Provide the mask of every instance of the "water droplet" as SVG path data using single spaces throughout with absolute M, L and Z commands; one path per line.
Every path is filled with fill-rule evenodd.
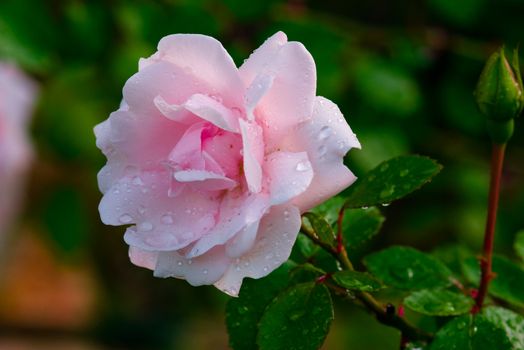
M 384 207 L 387 207 L 391 204 L 389 203 L 382 203 L 381 205 Z
M 268 266 L 264 266 L 263 269 L 264 272 L 267 272 L 269 270 Z
M 238 311 L 239 314 L 244 314 L 248 312 L 249 310 L 250 309 L 246 306 L 243 306 L 239 307 L 237 311 Z
M 183 262 L 179 260 L 177 263 L 178 266 L 182 266 L 183 264 Z
M 152 223 L 151 222 L 145 221 L 146 222 L 142 222 L 139 226 L 139 229 L 142 231 L 151 231 L 153 228 L 154 227 Z
M 250 265 L 249 261 L 245 261 L 244 264 L 245 267 L 248 267 Z
M 270 260 L 273 259 L 274 256 L 273 253 L 270 253 L 266 255 L 265 258 L 266 260 Z
M 113 191 L 114 194 L 119 194 L 120 192 L 121 191 L 117 188 L 116 187 Z
M 307 161 L 301 161 L 303 162 L 299 162 L 296 166 L 296 170 L 300 172 L 303 172 L 308 170 L 312 167 L 310 167 L 310 163 Z
M 370 208 L 367 206 L 364 206 L 360 207 L 364 210 L 366 210 Z
M 124 214 L 120 216 L 119 221 L 124 224 L 126 224 L 130 223 L 133 219 L 129 214 Z
M 169 225 L 173 224 L 173 217 L 171 215 L 167 214 L 166 214 L 161 217 L 161 222 L 164 224 Z
M 404 177 L 409 174 L 409 170 L 407 169 L 405 169 L 401 171 L 400 174 L 401 177 Z
M 317 150 L 320 157 L 324 156 L 327 152 L 327 147 L 324 145 L 320 145 L 322 146 L 319 146 Z
M 327 126 L 323 126 L 320 130 L 319 134 L 318 135 L 318 140 L 322 141 L 329 137 L 331 133 L 331 127 Z
M 192 264 L 192 260 L 190 258 L 187 262 L 188 265 L 191 265 Z
M 208 269 L 204 269 L 202 270 L 203 274 L 208 274 Z
M 380 192 L 379 196 L 381 199 L 385 199 L 390 196 L 395 192 L 395 185 L 391 185 L 391 186 L 385 189 Z
M 141 204 L 138 208 L 138 210 L 137 210 L 139 214 L 144 214 L 146 210 L 146 208 L 142 205 Z
M 235 268 L 236 271 L 240 271 L 241 269 L 239 265 L 236 265 Z
M 144 184 L 142 180 L 139 176 L 135 176 L 134 178 L 133 176 L 132 183 L 133 185 L 140 186 Z
M 389 164 L 385 163 L 378 169 L 382 172 L 386 171 L 389 167 Z

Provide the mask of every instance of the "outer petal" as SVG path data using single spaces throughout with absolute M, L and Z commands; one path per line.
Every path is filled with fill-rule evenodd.
M 154 252 L 146 251 L 140 249 L 132 246 L 129 246 L 129 257 L 131 262 L 137 266 L 147 268 L 151 270 L 155 270 L 158 258 L 158 252 Z
M 110 190 L 106 192 L 100 203 L 99 209 L 102 221 L 109 225 L 116 225 L 137 224 L 128 229 L 124 237 L 125 241 L 130 245 L 148 251 L 166 251 L 180 249 L 190 244 L 199 238 L 215 225 L 215 216 L 218 211 L 218 199 L 187 189 L 175 198 L 168 197 L 168 190 L 170 185 L 168 172 L 137 172 L 135 176 L 127 176 L 114 184 Z
M 159 253 L 158 260 L 154 275 L 157 277 L 173 277 L 185 279 L 193 286 L 214 284 L 223 274 L 230 263 L 229 258 L 225 255 L 223 246 L 218 246 L 209 251 L 205 254 L 195 258 L 187 259 L 177 251 Z
M 242 144 L 244 155 L 244 171 L 249 191 L 257 193 L 262 189 L 262 168 L 260 164 L 264 155 L 264 144 L 262 138 L 262 130 L 256 123 L 247 122 L 240 118 L 240 131 L 242 135 Z
M 297 42 L 291 42 L 284 45 L 279 51 L 275 58 L 261 74 L 267 74 L 275 77 L 271 87 L 260 100 L 255 110 L 255 115 L 260 124 L 264 127 L 264 133 L 267 147 L 271 150 L 275 142 L 285 136 L 295 126 L 311 117 L 316 93 L 316 70 L 314 61 L 310 54 L 303 45 Z
M 254 246 L 250 251 L 230 265 L 226 272 L 219 281 L 215 283 L 215 286 L 226 293 L 233 296 L 237 296 L 241 286 L 243 278 L 247 277 L 256 278 L 260 278 L 267 275 L 287 260 L 290 254 L 301 224 L 300 214 L 299 209 L 291 205 L 273 206 L 270 212 L 262 218 L 257 236 L 257 240 Z
M 244 193 L 240 195 L 235 191 L 230 191 L 222 201 L 220 207 L 219 218 L 216 226 L 200 239 L 193 247 L 186 257 L 195 257 L 203 254 L 215 246 L 225 244 L 228 240 L 245 227 L 259 220 L 263 216 L 269 205 L 269 200 L 266 195 L 262 194 L 256 195 L 252 195 Z
M 159 55 L 159 59 L 170 62 L 188 72 L 197 80 L 207 83 L 212 88 L 204 92 L 213 92 L 222 97 L 224 104 L 228 107 L 242 108 L 242 94 L 244 90 L 244 86 L 234 62 L 230 56 L 219 41 L 209 36 L 194 34 L 174 34 L 162 38 L 158 45 Z
M 229 257 L 234 258 L 240 257 L 246 253 L 252 248 L 255 241 L 259 226 L 260 221 L 256 221 L 247 225 L 231 239 L 226 243 L 226 253 Z
M 261 72 L 271 63 L 283 45 L 287 43 L 287 38 L 284 32 L 279 31 L 269 38 L 257 49 L 256 49 L 242 65 L 239 69 L 239 72 L 244 82 L 245 86 L 250 86 L 257 75 Z
M 297 196 L 305 191 L 311 183 L 313 176 L 313 172 L 311 164 L 308 159 L 308 154 L 305 152 L 296 153 L 288 152 L 274 152 L 268 156 L 264 168 L 266 175 L 269 179 L 269 188 L 271 205 L 275 205 L 282 204 Z
M 338 108 L 334 103 L 322 97 L 317 97 L 312 119 L 302 124 L 279 145 L 283 149 L 293 151 L 306 151 L 313 168 L 314 176 L 312 181 L 307 190 L 292 201 L 303 212 L 319 204 L 338 193 L 353 183 L 356 178 L 343 163 L 344 156 L 353 147 L 360 148 L 360 144 Z

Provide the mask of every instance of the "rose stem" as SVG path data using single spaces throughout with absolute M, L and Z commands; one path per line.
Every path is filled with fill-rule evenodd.
M 393 327 L 401 331 L 401 333 L 410 339 L 431 341 L 432 335 L 417 328 L 410 324 L 404 319 L 395 314 L 388 314 L 385 307 L 370 294 L 366 292 L 356 291 L 355 296 L 368 310 L 374 313 L 378 321 L 385 325 Z M 338 236 L 337 239 L 337 247 L 335 248 L 319 240 L 315 232 L 304 225 L 303 224 L 300 230 L 314 242 L 336 258 L 346 270 L 354 271 L 354 267 L 349 259 L 344 245 L 338 245 Z M 334 289 L 332 284 L 327 285 L 339 294 L 341 294 L 348 299 L 352 300 L 352 298 L 345 289 L 337 286 Z
M 490 282 L 493 277 L 492 268 L 492 259 L 494 240 L 496 220 L 497 211 L 499 199 L 500 185 L 501 178 L 506 144 L 494 144 L 493 143 L 492 151 L 489 195 L 488 204 L 488 209 L 483 248 L 483 254 L 480 260 L 481 270 L 481 278 L 475 305 L 472 311 L 474 313 L 479 311 L 482 307 L 488 288 Z

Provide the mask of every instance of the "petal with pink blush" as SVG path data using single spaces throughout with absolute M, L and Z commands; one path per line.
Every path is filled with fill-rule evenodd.
M 296 153 L 290 152 L 274 152 L 268 156 L 264 166 L 265 173 L 269 179 L 269 189 L 271 205 L 277 205 L 282 204 L 290 200 L 304 192 L 310 184 L 313 178 L 313 170 L 308 158 L 308 154 L 305 152 Z
M 265 70 L 266 67 L 272 62 L 279 51 L 287 42 L 287 38 L 285 33 L 279 31 L 269 38 L 245 60 L 241 67 L 239 68 L 239 72 L 246 86 L 250 86 L 259 73 Z
M 182 106 L 184 105 L 170 104 L 160 95 L 155 97 L 153 102 L 159 111 L 167 118 L 174 121 L 184 124 L 193 124 L 199 120 L 189 111 Z
M 255 113 L 258 119 L 262 120 L 266 142 L 269 149 L 281 138 L 285 136 L 291 129 L 300 123 L 311 118 L 316 92 L 316 73 L 315 64 L 310 54 L 303 45 L 297 42 L 289 42 L 281 48 L 275 58 L 265 69 L 262 74 L 266 73 L 274 76 L 273 84 L 257 105 Z
M 267 196 L 262 194 L 256 195 L 249 195 L 245 193 L 239 193 L 239 191 L 230 191 L 222 201 L 219 212 L 219 217 L 216 226 L 205 235 L 198 240 L 187 255 L 187 257 L 195 257 L 203 254 L 215 246 L 224 244 L 245 227 L 259 220 L 263 216 L 269 205 L 269 200 Z
M 201 94 L 195 94 L 184 103 L 184 107 L 192 113 L 222 129 L 229 131 L 239 133 L 238 120 L 238 116 L 234 114 L 231 110 L 225 107 L 219 102 L 212 98 Z
M 251 121 L 255 119 L 253 113 L 257 105 L 262 98 L 269 90 L 273 84 L 274 76 L 265 74 L 260 74 L 262 75 L 257 76 L 250 86 L 248 88 L 246 92 L 245 98 L 246 110 L 247 119 Z
M 131 262 L 135 265 L 141 267 L 147 268 L 154 271 L 157 263 L 158 256 L 158 252 L 145 251 L 132 246 L 130 245 L 128 254 Z
M 293 200 L 293 204 L 297 205 L 303 212 L 319 204 L 338 193 L 353 183 L 357 179 L 343 163 L 344 155 L 352 148 L 360 148 L 360 144 L 338 108 L 334 103 L 322 97 L 317 97 L 312 119 L 302 124 L 280 143 L 281 148 L 290 151 L 306 151 L 313 168 L 314 178 L 306 191 Z
M 200 170 L 185 170 L 181 171 L 174 172 L 174 176 L 177 181 L 182 183 L 186 183 L 195 187 L 195 190 L 206 191 L 211 191 L 224 190 L 231 189 L 237 186 L 237 182 L 231 179 L 216 173 Z
M 176 34 L 169 35 L 161 39 L 158 45 L 159 55 L 159 59 L 169 62 L 183 69 L 187 72 L 193 75 L 194 79 L 207 82 L 210 87 L 207 91 L 215 91 L 223 100 L 226 106 L 240 108 L 242 105 L 242 93 L 244 90 L 244 85 L 240 77 L 237 69 L 235 63 L 219 41 L 208 36 L 195 34 Z
M 159 253 L 154 276 L 163 278 L 172 277 L 186 279 L 188 283 L 194 286 L 214 284 L 219 279 L 230 264 L 230 260 L 225 254 L 223 246 L 219 246 L 210 250 L 207 254 L 194 258 L 187 258 L 175 251 L 169 252 L 163 252 Z
M 99 208 L 102 221 L 109 225 L 126 225 L 137 224 L 127 229 L 124 239 L 129 245 L 148 251 L 162 251 L 180 249 L 192 243 L 210 230 L 215 224 L 215 216 L 218 212 L 219 202 L 215 197 L 188 189 L 183 190 L 176 198 L 168 197 L 168 190 L 170 185 L 169 172 L 163 172 L 139 172 L 134 176 L 126 176 L 116 183 L 106 192 L 101 201 Z
M 242 119 L 239 119 L 242 138 L 243 148 L 243 162 L 245 177 L 248 185 L 249 191 L 256 193 L 260 192 L 262 187 L 262 172 L 261 163 L 264 151 L 264 146 L 262 136 L 262 129 L 256 124 L 252 122 L 247 122 Z
M 269 274 L 288 259 L 300 228 L 301 222 L 300 213 L 297 207 L 289 205 L 273 206 L 269 213 L 262 218 L 258 232 L 256 242 L 252 249 L 240 258 L 236 259 L 228 268 L 219 281 L 215 283 L 215 286 L 226 293 L 233 296 L 237 296 L 244 277 L 261 278 Z
M 252 223 L 247 225 L 231 239 L 226 243 L 226 253 L 229 257 L 234 258 L 240 257 L 250 250 L 255 242 L 256 237 L 259 226 L 260 221 L 256 221 Z

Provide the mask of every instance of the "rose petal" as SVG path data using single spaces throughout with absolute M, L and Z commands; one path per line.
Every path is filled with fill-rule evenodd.
M 194 186 L 195 190 L 206 191 L 211 191 L 224 190 L 234 188 L 237 184 L 237 182 L 224 176 L 211 172 L 200 170 L 186 170 L 182 171 L 178 171 L 174 173 L 174 176 L 177 181 L 184 183 L 188 183 Z
M 352 173 L 343 163 L 344 155 L 352 148 L 360 148 L 360 144 L 338 108 L 334 103 L 322 97 L 317 97 L 312 119 L 304 123 L 279 144 L 280 148 L 290 151 L 306 151 L 313 168 L 314 178 L 306 191 L 293 200 L 293 204 L 297 205 L 303 212 L 319 204 L 338 193 L 353 183 L 356 178 Z
M 313 172 L 311 164 L 308 159 L 308 154 L 305 152 L 296 153 L 288 152 L 275 152 L 269 155 L 265 163 L 264 169 L 270 182 L 269 187 L 271 205 L 275 205 L 282 204 L 297 196 L 305 191 L 311 183 L 313 176 Z
M 247 225 L 231 239 L 226 243 L 226 253 L 229 257 L 234 258 L 240 257 L 250 250 L 255 242 L 256 237 L 259 226 L 260 221 L 256 221 L 252 223 Z
M 241 286 L 243 278 L 247 277 L 256 278 L 260 278 L 267 275 L 277 268 L 288 259 L 293 245 L 300 228 L 301 222 L 299 209 L 290 205 L 272 206 L 270 212 L 263 217 L 260 224 L 255 245 L 250 251 L 230 265 L 219 281 L 215 283 L 215 286 L 226 293 L 233 296 L 237 296 Z
M 262 187 L 262 174 L 261 161 L 263 156 L 264 148 L 262 137 L 262 130 L 257 124 L 239 119 L 242 137 L 243 147 L 243 157 L 244 155 L 243 163 L 245 175 L 249 190 L 254 193 L 260 192 Z
M 234 235 L 248 225 L 260 220 L 268 207 L 269 201 L 267 195 L 262 194 L 256 195 L 249 195 L 245 193 L 239 194 L 240 191 L 230 191 L 222 201 L 219 212 L 220 217 L 215 227 L 196 242 L 186 257 L 195 257 L 203 254 L 215 246 L 224 244 Z
M 186 279 L 188 283 L 194 286 L 213 284 L 221 277 L 228 266 L 230 262 L 229 258 L 225 255 L 223 246 L 218 246 L 207 252 L 207 254 L 194 258 L 186 258 L 176 251 L 159 253 L 154 276 L 163 278 L 172 277 Z
M 203 119 L 208 121 L 222 129 L 233 132 L 239 132 L 238 121 L 238 116 L 236 115 L 230 110 L 214 99 L 201 94 L 194 94 L 184 105 L 185 108 Z
M 190 73 L 193 77 L 193 81 L 198 80 L 208 83 L 211 88 L 204 92 L 215 91 L 223 100 L 224 104 L 228 107 L 242 108 L 242 93 L 244 90 L 244 85 L 240 77 L 237 69 L 235 63 L 219 41 L 209 36 L 194 34 L 176 34 L 169 35 L 161 39 L 158 45 L 159 55 L 160 59 L 172 63 Z
M 279 31 L 269 38 L 245 60 L 241 67 L 239 68 L 239 72 L 246 86 L 250 86 L 259 73 L 265 70 L 265 67 L 271 63 L 282 46 L 287 43 L 287 38 L 284 32 Z
M 137 224 L 127 230 L 124 239 L 128 244 L 149 251 L 165 251 L 179 249 L 185 247 L 199 238 L 215 225 L 215 216 L 218 211 L 219 203 L 216 197 L 187 189 L 175 198 L 168 197 L 168 191 L 170 184 L 168 172 L 138 172 L 134 175 L 126 176 L 112 186 L 110 190 L 106 192 L 100 203 L 99 209 L 102 221 L 108 225 L 122 225 Z
M 274 76 L 270 75 L 262 74 L 257 76 L 250 86 L 248 88 L 246 92 L 245 99 L 247 120 L 253 121 L 255 118 L 253 114 L 254 111 L 259 102 L 262 98 L 269 90 L 273 84 Z
M 258 119 L 262 121 L 267 148 L 272 149 L 274 144 L 288 133 L 295 126 L 311 117 L 316 91 L 316 73 L 315 64 L 310 54 L 303 45 L 297 42 L 289 42 L 280 49 L 274 59 L 260 74 L 268 74 L 274 76 L 273 84 L 257 105 L 255 113 Z
M 141 267 L 147 268 L 151 270 L 155 270 L 158 258 L 158 252 L 145 251 L 132 246 L 129 246 L 129 257 L 131 262 L 135 265 Z
M 198 122 L 198 118 L 189 111 L 183 107 L 183 105 L 174 104 L 170 104 L 160 95 L 155 97 L 153 101 L 158 110 L 167 118 L 180 123 L 189 125 L 193 123 Z

